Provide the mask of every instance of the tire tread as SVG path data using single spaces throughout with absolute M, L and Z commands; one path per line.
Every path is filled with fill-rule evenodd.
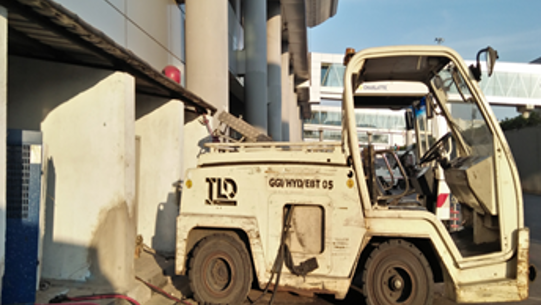
M 201 305 L 238 305 L 234 303 L 217 303 L 209 302 L 199 295 L 196 288 L 192 277 L 195 270 L 195 258 L 210 244 L 217 240 L 228 243 L 237 250 L 244 262 L 246 262 L 248 270 L 245 270 L 245 274 L 248 278 L 248 285 L 246 285 L 246 291 L 241 291 L 245 298 L 250 291 L 253 278 L 251 259 L 245 245 L 239 238 L 235 238 L 227 234 L 212 234 L 201 239 L 196 245 L 189 258 L 188 269 L 188 273 L 190 290 L 192 291 L 194 299 Z

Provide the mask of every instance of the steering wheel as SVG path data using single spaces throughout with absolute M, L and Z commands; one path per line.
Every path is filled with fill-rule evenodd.
M 412 146 L 405 151 L 404 152 L 399 158 L 400 163 L 404 166 L 404 165 L 406 161 L 407 156 L 414 151 L 415 147 L 416 146 Z M 395 168 L 398 167 L 398 162 L 395 166 Z
M 451 136 L 452 136 L 452 132 L 448 132 L 448 133 L 441 137 L 437 142 L 432 145 L 429 149 L 421 158 L 419 162 L 419 164 L 423 164 L 424 163 L 429 162 L 435 159 L 440 155 L 440 151 Z

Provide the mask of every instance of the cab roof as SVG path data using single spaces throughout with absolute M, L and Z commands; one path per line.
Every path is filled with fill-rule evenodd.
M 432 78 L 450 62 L 452 58 L 461 58 L 453 49 L 442 46 L 391 46 L 366 49 L 355 54 L 351 60 L 347 70 L 351 71 L 353 84 L 353 88 L 360 88 L 364 83 L 371 82 L 406 82 L 421 83 L 427 86 Z M 372 95 L 360 94 L 356 89 L 354 100 L 356 108 L 385 108 L 398 109 L 408 107 L 415 101 L 428 94 L 428 90 L 421 92 L 406 92 L 402 94 L 391 93 L 387 94 L 376 93 Z

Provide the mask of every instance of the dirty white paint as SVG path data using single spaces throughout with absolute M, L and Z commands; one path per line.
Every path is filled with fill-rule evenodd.
M 42 277 L 47 278 L 71 280 L 101 280 L 113 288 L 124 287 L 133 279 L 133 255 L 135 239 L 134 205 L 135 189 L 135 82 L 133 77 L 125 73 L 101 70 L 14 57 L 9 58 L 9 98 L 8 127 L 43 131 L 44 159 L 43 190 L 41 207 L 43 212 L 41 231 L 43 254 L 41 259 Z
M 155 0 L 151 1 L 143 0 L 96 0 L 92 1 L 78 0 L 55 0 L 60 4 L 80 17 L 87 22 L 101 31 L 122 46 L 128 48 L 138 56 L 160 71 L 168 64 L 174 64 L 180 67 L 183 61 L 182 54 L 183 45 L 181 31 L 182 14 L 175 1 L 167 0 Z
M 0 139 L 6 139 L 6 114 L 7 92 L 7 27 L 7 11 L 4 7 L 0 6 Z M 6 229 L 5 225 L 6 209 L 6 192 L 5 187 L 6 183 L 5 179 L 6 171 L 6 167 L 5 163 L 6 157 L 6 144 L 4 140 L 0 142 L 0 222 L 0 289 L 2 286 L 2 280 L 4 273 L 5 251 L 5 239 Z M 0 292 L 0 305 L 1 303 L 1 290 Z
M 177 235 L 177 273 L 184 273 L 186 255 L 190 249 L 186 249 L 189 232 L 195 227 L 237 228 L 245 231 L 249 239 L 256 275 L 261 287 L 267 283 L 279 246 L 284 216 L 284 206 L 289 205 L 299 206 L 299 213 L 306 219 L 311 218 L 305 214 L 311 209 L 315 220 L 304 226 L 298 223 L 298 217 L 293 218 L 291 233 L 297 240 L 291 243 L 292 258 L 295 264 L 316 256 L 319 267 L 304 278 L 293 275 L 285 267 L 283 271 L 282 284 L 308 291 L 331 293 L 343 298 L 347 291 L 353 264 L 358 254 L 359 242 L 365 231 L 361 208 L 353 180 L 348 178 L 350 171 L 339 144 L 301 144 L 291 147 L 286 143 L 277 142 L 270 144 L 253 143 L 236 146 L 240 151 L 233 153 L 218 150 L 226 144 L 212 144 L 217 151 L 202 155 L 199 159 L 199 164 L 205 167 L 187 171 L 182 198 L 181 212 L 178 218 Z M 320 232 L 307 239 L 304 233 L 309 229 Z M 304 160 L 306 164 L 294 164 L 299 160 Z M 234 161 L 247 163 L 228 165 Z M 288 165 L 277 164 L 278 159 Z M 225 166 L 212 166 L 219 163 Z
M 140 140 L 140 146 L 137 206 L 137 233 L 142 235 L 144 243 L 159 251 L 174 253 L 175 243 L 176 217 L 178 213 L 178 200 L 176 190 L 173 184 L 182 178 L 183 147 L 184 105 L 180 100 L 171 100 L 143 95 L 137 95 L 136 118 L 136 134 Z

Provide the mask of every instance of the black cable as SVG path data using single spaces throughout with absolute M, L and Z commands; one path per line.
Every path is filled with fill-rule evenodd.
M 282 228 L 282 232 L 280 246 L 271 271 L 271 276 L 264 290 L 260 296 L 250 304 L 255 304 L 267 293 L 271 283 L 275 275 L 277 275 L 275 286 L 270 300 L 268 305 L 272 305 L 277 291 L 283 267 L 286 237 L 289 230 L 293 212 L 295 206 L 291 206 L 287 212 L 285 221 Z

